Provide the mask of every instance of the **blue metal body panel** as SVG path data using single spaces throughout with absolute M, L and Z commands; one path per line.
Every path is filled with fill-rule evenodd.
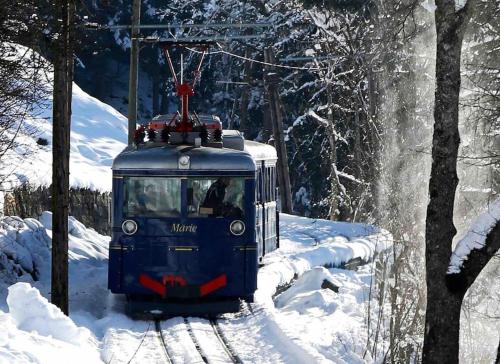
M 271 225 L 276 223 L 276 201 L 260 202 L 258 196 L 264 196 L 265 174 L 251 169 L 251 165 L 248 161 L 248 153 L 242 152 L 242 170 L 233 169 L 237 165 L 235 153 L 216 153 L 218 158 L 225 155 L 232 156 L 232 170 L 150 168 L 148 164 L 144 169 L 139 168 L 135 156 L 133 168 L 127 168 L 125 160 L 121 156 L 120 167 L 113 170 L 112 239 L 110 243 L 108 286 L 113 293 L 119 293 L 134 297 L 151 297 L 151 302 L 172 302 L 177 304 L 191 298 L 198 302 L 227 301 L 236 298 L 252 299 L 257 286 L 257 272 L 260 258 L 266 253 L 276 248 L 276 227 Z M 244 218 L 187 217 L 187 179 L 191 176 L 218 177 L 223 176 L 244 177 Z M 166 217 L 126 216 L 123 209 L 124 203 L 124 179 L 133 176 L 154 176 L 177 177 L 181 179 L 181 211 L 179 217 Z M 235 219 L 242 220 L 247 228 L 241 236 L 235 236 L 230 231 L 230 225 Z M 137 232 L 132 235 L 126 235 L 122 230 L 122 223 L 128 219 L 132 219 L 138 224 Z M 274 167 L 276 159 L 264 162 L 260 159 L 253 164 L 257 169 Z M 205 286 L 212 284 L 221 276 L 225 277 L 222 284 L 204 294 L 200 294 Z M 196 227 L 180 232 L 172 227 L 176 224 Z M 145 275 L 162 293 L 147 285 L 141 280 Z M 142 159 L 154 154 L 154 150 L 150 150 L 146 152 L 139 150 Z M 171 283 L 171 277 L 182 280 L 183 284 Z M 162 156 L 170 153 L 164 147 L 159 152 Z M 197 151 L 197 158 L 205 160 L 207 157 Z M 133 155 L 133 150 L 127 149 L 124 153 L 128 156 Z M 211 153 L 210 148 L 206 148 L 206 153 Z M 219 159 L 214 165 L 222 163 Z M 168 162 L 173 165 L 175 160 Z M 178 154 L 178 147 L 174 152 Z

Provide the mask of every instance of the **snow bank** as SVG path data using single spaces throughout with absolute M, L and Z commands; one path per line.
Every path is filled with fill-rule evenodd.
M 113 158 L 126 147 L 127 133 L 127 122 L 126 118 L 110 106 L 87 94 L 74 83 L 73 88 L 71 134 L 70 174 L 70 187 L 80 187 L 103 191 L 111 191 L 111 166 Z M 29 183 L 35 186 L 47 186 L 51 184 L 52 152 L 51 148 L 52 140 L 52 96 L 49 96 L 45 102 L 46 108 L 34 110 L 25 120 L 25 127 L 34 133 L 30 136 L 21 135 L 17 138 L 21 146 L 11 151 L 2 158 L 4 167 L 0 171 L 1 175 L 11 175 L 3 186 L 14 187 L 22 183 Z M 53 74 L 49 73 L 46 80 L 46 87 L 50 95 L 52 95 L 52 86 Z M 49 142 L 49 146 L 39 146 L 36 142 L 39 137 L 44 138 Z M 24 157 L 27 152 L 30 158 Z
M 298 298 L 300 302 L 304 295 L 311 291 L 319 291 L 322 295 L 324 291 L 327 293 L 334 292 L 330 290 L 322 291 L 321 290 L 324 280 L 331 283 L 335 286 L 340 287 L 341 283 L 324 267 L 315 267 L 298 278 L 291 287 L 281 294 L 275 299 L 275 303 L 276 307 L 281 308 Z
M 392 236 L 386 231 L 367 224 L 340 222 L 336 222 L 318 219 L 314 220 L 307 218 L 283 214 L 280 214 L 280 249 L 265 256 L 264 260 L 265 266 L 258 271 L 258 289 L 255 295 L 257 301 L 271 305 L 271 298 L 279 286 L 285 285 L 290 282 L 296 277 L 301 275 L 317 266 L 331 266 L 338 267 L 353 259 L 358 258 L 366 262 L 370 261 L 375 254 L 386 250 L 392 246 Z
M 7 301 L 9 312 L 18 328 L 29 332 L 34 331 L 43 336 L 50 336 L 58 340 L 77 345 L 81 342 L 87 340 L 90 334 L 87 330 L 78 328 L 69 317 L 65 316 L 57 307 L 49 303 L 47 299 L 41 296 L 40 292 L 26 283 L 18 283 L 9 287 Z
M 0 333 L 0 362 L 13 363 L 27 362 L 32 363 L 66 363 L 70 360 L 76 363 L 100 363 L 97 347 L 97 342 L 89 330 L 77 327 L 70 318 L 66 316 L 56 307 L 48 302 L 45 298 L 41 296 L 39 291 L 26 283 L 17 283 L 9 288 L 7 300 L 9 307 L 9 314 L 0 311 L 0 325 L 3 329 Z
M 51 243 L 51 228 L 52 214 L 48 212 L 43 212 L 39 221 L 34 219 L 22 219 L 18 217 L 8 217 L 0 218 L 0 309 L 6 308 L 7 287 L 17 282 L 27 282 L 39 289 L 44 296 L 48 297 L 50 289 L 51 255 L 50 251 Z M 72 311 L 81 310 L 90 312 L 95 316 L 101 316 L 106 309 L 108 292 L 107 287 L 107 266 L 109 237 L 104 236 L 99 234 L 92 229 L 87 228 L 73 217 L 69 217 L 69 260 L 70 302 Z
M 451 256 L 447 274 L 459 274 L 462 266 L 463 266 L 463 262 L 467 260 L 471 251 L 476 249 L 478 250 L 483 248 L 485 244 L 487 236 L 500 219 L 500 197 L 488 206 L 488 209 L 475 220 L 470 229 L 462 239 L 457 244 Z
M 284 333 L 293 339 L 300 346 L 307 349 L 310 354 L 322 358 L 316 362 L 331 362 L 339 364 L 349 364 L 374 362 L 369 353 L 365 350 L 368 339 L 368 330 L 366 324 L 366 314 L 369 309 L 374 310 L 376 305 L 368 300 L 372 273 L 370 264 L 360 268 L 357 272 L 334 269 L 316 268 L 304 274 L 303 279 L 299 278 L 288 291 L 276 298 L 278 303 L 274 313 L 274 319 Z M 320 284 L 323 278 L 332 279 L 340 286 L 338 293 L 328 289 L 321 289 Z M 379 345 L 383 347 L 382 339 Z M 294 292 L 285 296 L 289 291 Z
M 0 363 L 101 363 L 98 342 L 92 332 L 99 331 L 95 326 L 96 318 L 105 315 L 109 301 L 107 287 L 107 263 L 109 238 L 87 228 L 73 217 L 69 217 L 69 260 L 70 302 L 71 318 L 64 316 L 59 309 L 49 303 L 47 299 L 50 290 L 51 254 L 51 212 L 44 212 L 39 221 L 34 219 L 22 219 L 18 217 L 8 217 L 0 218 L 0 328 Z M 76 321 L 93 330 L 77 326 Z
M 17 217 L 5 217 L 0 219 L 0 308 L 5 307 L 5 298 L 7 294 L 7 287 L 17 282 L 28 282 L 33 284 L 35 280 L 43 276 L 50 276 L 50 267 L 47 266 L 47 262 L 50 262 L 50 239 L 41 223 L 34 219 L 21 219 Z

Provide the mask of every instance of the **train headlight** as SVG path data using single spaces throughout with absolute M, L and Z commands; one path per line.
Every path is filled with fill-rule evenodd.
M 124 233 L 128 235 L 132 235 L 136 233 L 138 228 L 137 224 L 135 221 L 131 220 L 125 220 L 122 224 L 122 229 Z
M 178 160 L 178 168 L 181 169 L 189 169 L 190 167 L 190 157 L 186 155 L 182 155 Z
M 230 230 L 233 235 L 239 236 L 243 234 L 245 230 L 245 224 L 240 220 L 236 220 L 232 222 L 230 226 Z

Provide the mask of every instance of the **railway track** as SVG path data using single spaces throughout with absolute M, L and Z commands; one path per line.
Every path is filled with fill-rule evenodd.
M 168 348 L 161 328 L 161 324 L 160 320 L 155 320 L 155 330 L 160 344 L 163 350 L 162 350 L 165 355 L 166 363 L 170 364 L 174 364 L 170 353 Z
M 212 364 L 219 363 L 233 363 L 242 364 L 242 361 L 231 346 L 219 325 L 216 319 L 184 318 L 182 322 L 177 317 L 171 326 L 165 328 L 161 325 L 171 320 L 166 321 L 154 320 L 154 331 L 150 330 L 151 324 L 149 324 L 132 356 L 128 357 L 127 360 L 118 357 L 112 358 L 107 362 L 112 363 L 118 363 L 122 362 L 131 364 L 140 362 L 153 350 L 155 353 L 155 362 L 160 363 L 175 364 L 187 362 L 192 362 Z M 193 351 L 193 347 L 196 348 L 197 355 Z
M 283 332 L 270 314 L 261 307 L 248 305 L 243 307 L 241 313 L 221 319 L 208 319 L 193 317 L 184 318 L 176 317 L 164 321 L 156 320 L 137 322 L 130 327 L 115 329 L 108 335 L 106 341 L 110 345 L 104 349 L 105 354 L 103 357 L 106 363 L 158 363 L 179 364 L 183 363 L 202 364 L 207 363 L 211 364 L 230 363 L 257 362 L 268 363 L 289 362 L 299 358 L 298 362 L 317 362 L 316 357 L 312 356 L 299 346 Z
M 222 345 L 226 353 L 233 363 L 237 364 L 241 364 L 243 363 L 230 344 L 220 327 L 218 323 L 215 319 L 210 319 L 210 323 L 215 334 Z
M 176 317 L 166 320 L 155 319 L 148 321 L 133 321 L 130 326 L 112 329 L 106 340 L 108 347 L 103 349 L 105 353 L 103 357 L 106 363 L 123 363 L 132 364 L 145 362 L 174 364 L 189 363 L 198 364 L 243 363 L 242 359 L 232 345 L 234 341 L 232 337 L 228 336 L 225 325 L 234 320 L 241 320 L 252 317 L 261 310 L 254 311 L 251 304 L 243 305 L 241 311 L 227 322 L 223 319 L 191 317 Z M 247 353 L 244 360 L 248 360 Z
M 212 319 L 208 320 L 204 319 L 193 319 L 184 318 L 184 322 L 188 330 L 190 336 L 204 363 L 233 363 L 242 364 L 241 360 L 229 343 L 221 329 L 216 319 Z

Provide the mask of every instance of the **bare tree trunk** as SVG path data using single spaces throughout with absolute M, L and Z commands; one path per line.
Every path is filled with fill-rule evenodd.
M 281 109 L 281 105 L 277 88 L 277 75 L 273 73 L 268 73 L 265 79 L 267 86 L 269 97 L 269 107 L 276 150 L 277 150 L 278 159 L 277 166 L 279 186 L 281 207 L 282 212 L 290 214 L 293 212 L 292 204 L 291 191 L 287 151 L 283 131 L 283 119 Z M 269 48 L 264 51 L 268 62 L 275 62 Z
M 69 311 L 68 302 L 68 221 L 69 199 L 69 167 L 70 145 L 71 115 L 72 84 L 73 76 L 73 37 L 75 4 L 74 0 L 60 0 L 55 3 L 55 13 L 58 14 L 57 18 L 62 20 L 55 46 L 54 69 L 53 108 L 53 164 L 52 187 L 52 267 L 51 290 L 51 301 L 67 315 Z
M 330 207 L 329 216 L 330 220 L 334 221 L 338 219 L 340 211 L 339 210 L 339 197 L 340 191 L 339 180 L 336 167 L 337 163 L 336 138 L 334 123 L 334 118 L 333 95 L 332 85 L 330 84 L 328 87 L 328 94 L 329 116 L 329 125 L 327 129 L 330 151 L 330 163 L 332 167 L 332 171 L 330 175 Z
M 250 90 L 250 83 L 251 79 L 250 75 L 252 63 L 247 61 L 244 66 L 244 70 L 245 82 L 249 83 L 248 87 L 243 87 L 243 88 L 240 100 L 239 110 L 240 124 L 239 129 L 244 135 L 248 134 L 248 110 Z M 247 49 L 245 52 L 245 57 L 250 57 L 249 52 Z
M 429 185 L 429 201 L 426 220 L 426 259 L 427 305 L 422 363 L 459 363 L 459 327 L 461 306 L 465 291 L 449 291 L 446 282 L 446 275 L 452 247 L 452 241 L 456 231 L 453 221 L 455 194 L 458 183 L 457 170 L 457 157 L 460 140 L 458 127 L 459 115 L 459 96 L 461 80 L 460 71 L 461 52 L 463 37 L 470 15 L 471 0 L 460 10 L 456 12 L 454 0 L 436 0 L 437 8 L 435 14 L 437 37 L 436 72 L 436 84 L 434 114 L 435 121 L 433 139 L 431 175 Z

